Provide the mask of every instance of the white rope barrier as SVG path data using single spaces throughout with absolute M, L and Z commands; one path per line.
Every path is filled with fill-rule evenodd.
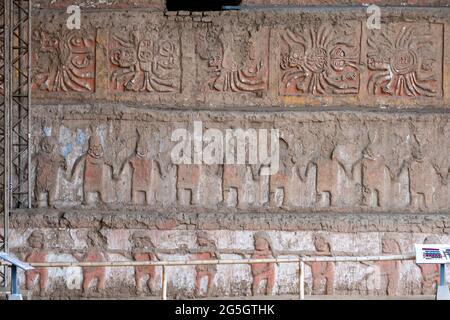
M 45 268 L 94 267 L 127 267 L 150 266 L 162 266 L 162 299 L 167 301 L 167 267 L 197 265 L 225 265 L 246 264 L 269 263 L 275 263 L 279 264 L 286 263 L 299 263 L 299 296 L 300 300 L 304 300 L 305 296 L 305 289 L 304 285 L 305 275 L 305 262 L 350 262 L 373 261 L 387 261 L 410 260 L 415 260 L 415 254 L 399 254 L 397 255 L 359 256 L 303 256 L 292 258 L 275 258 L 253 259 L 237 259 L 193 260 L 139 261 L 112 261 L 90 262 L 58 262 L 28 263 L 35 268 Z M 0 266 L 4 265 L 8 266 L 8 263 L 0 262 Z

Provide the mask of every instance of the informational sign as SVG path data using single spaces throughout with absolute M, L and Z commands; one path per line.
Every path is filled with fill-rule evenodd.
M 416 258 L 416 263 L 421 264 L 443 264 L 450 263 L 450 244 L 415 244 Z

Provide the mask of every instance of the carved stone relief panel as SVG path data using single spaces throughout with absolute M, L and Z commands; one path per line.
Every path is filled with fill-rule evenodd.
M 209 26 L 199 30 L 196 36 L 196 52 L 199 58 L 197 69 L 197 74 L 199 89 L 202 92 L 250 92 L 259 93 L 267 90 L 268 84 L 268 68 L 269 54 L 268 50 L 269 38 L 269 29 L 266 27 L 248 28 L 238 24 L 232 24 L 220 26 Z
M 281 95 L 313 95 L 358 94 L 360 82 L 360 71 L 359 67 L 361 34 L 361 23 L 357 21 L 353 21 L 335 25 L 325 23 L 314 25 L 314 24 L 289 27 L 281 32 L 280 49 L 281 53 L 279 90 Z
M 32 58 L 33 72 L 33 81 L 32 88 L 37 91 L 49 92 L 78 93 L 90 93 L 95 91 L 96 44 L 95 46 L 96 33 L 84 30 L 69 30 L 65 28 L 53 30 L 41 26 L 34 29 L 32 36 L 33 54 Z
M 280 113 L 257 115 L 251 113 L 229 116 L 224 114 L 183 112 L 171 113 L 151 111 L 142 113 L 118 113 L 133 120 L 112 120 L 117 116 L 110 114 L 110 120 L 100 122 L 89 120 L 65 121 L 64 127 L 55 124 L 51 133 L 55 138 L 43 136 L 33 158 L 35 178 L 35 198 L 38 203 L 51 206 L 96 205 L 140 206 L 186 208 L 217 208 L 223 210 L 295 210 L 299 208 L 341 209 L 362 208 L 369 210 L 405 209 L 420 210 L 438 210 L 448 208 L 449 150 L 449 118 L 434 115 L 410 116 L 366 114 L 348 115 L 320 112 L 311 114 L 295 113 Z M 277 142 L 279 149 L 277 172 L 267 175 L 262 174 L 269 164 L 257 161 L 264 158 L 261 147 L 266 143 L 268 147 Z M 211 137 L 212 132 L 218 137 L 214 144 L 203 141 L 205 152 L 199 159 L 192 151 L 196 144 L 192 139 Z M 244 149 L 245 162 L 226 162 L 228 152 L 239 154 Z M 278 128 L 281 137 L 263 139 L 260 131 Z M 203 163 L 204 155 L 215 153 L 217 163 Z M 172 134 L 180 128 L 185 136 L 182 140 L 171 140 Z M 174 161 L 174 152 L 183 154 L 183 162 Z M 216 145 L 218 141 L 227 142 L 227 131 L 234 143 Z M 244 140 L 235 138 L 239 130 L 249 138 Z M 259 136 L 257 146 L 249 144 L 252 136 Z M 37 126 L 35 136 L 42 135 L 42 129 Z
M 133 25 L 114 28 L 109 32 L 109 49 L 108 53 L 109 65 L 109 91 L 114 92 L 151 93 L 161 93 L 180 92 L 180 86 L 181 71 L 180 66 L 180 41 L 178 31 L 174 27 L 163 24 L 150 23 L 142 26 Z
M 442 76 L 443 24 L 405 23 L 393 23 L 383 25 L 380 30 L 371 30 L 368 35 L 367 44 L 368 48 L 367 57 L 367 65 L 369 72 L 367 87 L 369 94 L 380 96 L 413 97 L 442 97 Z

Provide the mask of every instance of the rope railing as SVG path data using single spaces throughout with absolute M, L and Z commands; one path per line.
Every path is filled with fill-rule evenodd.
M 58 262 L 28 263 L 35 268 L 62 268 L 77 267 L 81 268 L 86 267 L 128 267 L 151 266 L 158 266 L 162 267 L 162 300 L 167 300 L 167 271 L 168 267 L 200 265 L 224 265 L 247 264 L 272 263 L 282 264 L 285 263 L 299 263 L 299 299 L 304 301 L 305 293 L 304 279 L 305 275 L 305 262 L 350 262 L 373 261 L 388 261 L 415 260 L 415 254 L 409 254 L 386 255 L 370 256 L 301 256 L 293 258 L 272 258 L 250 259 L 228 259 L 196 260 L 136 261 L 111 261 L 89 262 Z M 0 266 L 4 265 L 8 265 L 8 263 L 0 262 Z

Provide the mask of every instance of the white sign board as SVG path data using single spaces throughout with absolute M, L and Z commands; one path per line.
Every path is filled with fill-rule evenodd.
M 441 264 L 450 263 L 450 244 L 415 244 L 416 258 L 416 263 L 421 264 Z

